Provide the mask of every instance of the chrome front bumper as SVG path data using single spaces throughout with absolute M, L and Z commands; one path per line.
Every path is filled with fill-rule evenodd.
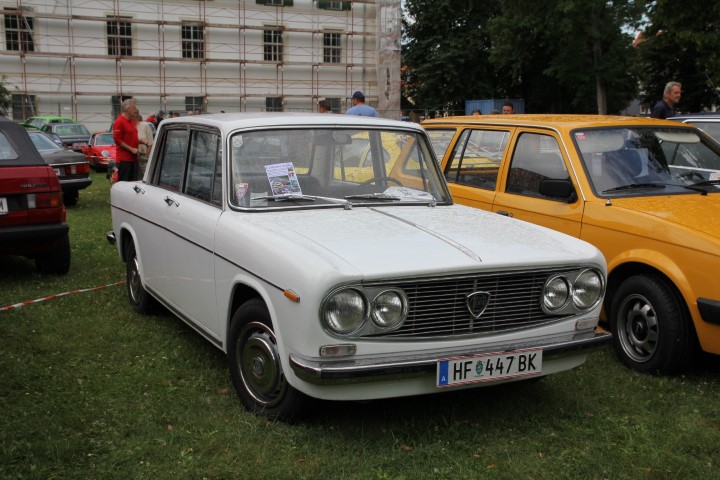
M 301 380 L 318 385 L 330 385 L 402 379 L 436 374 L 438 360 L 448 358 L 510 351 L 531 348 L 542 348 L 544 361 L 563 356 L 575 354 L 585 354 L 606 344 L 611 340 L 611 333 L 600 330 L 563 335 L 522 344 L 481 346 L 462 349 L 428 351 L 417 354 L 388 355 L 353 360 L 343 359 L 310 359 L 291 354 L 289 360 L 293 371 Z

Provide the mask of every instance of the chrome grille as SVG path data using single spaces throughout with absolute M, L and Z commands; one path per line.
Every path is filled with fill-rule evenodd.
M 401 328 L 395 331 L 376 335 L 380 337 L 424 337 L 455 336 L 475 334 L 488 334 L 517 329 L 527 328 L 562 318 L 545 314 L 540 306 L 543 285 L 550 276 L 561 272 L 557 270 L 542 270 L 498 273 L 422 280 L 392 282 L 392 286 L 403 288 L 408 298 L 408 317 Z M 466 300 L 468 295 L 479 291 L 490 292 L 490 300 L 480 319 L 475 319 L 468 310 Z M 388 282 L 381 282 L 387 287 Z

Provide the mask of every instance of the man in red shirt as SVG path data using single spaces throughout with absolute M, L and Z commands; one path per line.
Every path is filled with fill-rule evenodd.
M 122 102 L 121 109 L 121 115 L 118 116 L 113 125 L 113 138 L 118 148 L 117 154 L 118 168 L 118 181 L 133 181 L 138 179 L 138 151 L 139 144 L 138 133 L 135 121 L 138 111 L 135 99 L 127 99 Z

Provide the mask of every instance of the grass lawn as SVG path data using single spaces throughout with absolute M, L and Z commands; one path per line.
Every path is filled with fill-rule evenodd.
M 104 236 L 111 229 L 108 189 L 104 174 L 94 174 L 94 183 L 68 212 L 73 257 L 70 274 L 61 277 L 37 275 L 28 259 L 0 258 L 0 307 L 76 290 L 102 287 L 0 312 L 0 479 L 490 479 L 720 479 L 720 361 L 711 357 L 684 376 L 662 377 L 637 374 L 619 364 L 609 347 L 591 356 L 583 367 L 537 381 L 428 396 L 359 403 L 322 403 L 318 414 L 307 422 L 292 425 L 264 420 L 245 411 L 234 393 L 223 354 L 171 315 L 141 316 L 133 313 L 125 299 L 124 266 Z

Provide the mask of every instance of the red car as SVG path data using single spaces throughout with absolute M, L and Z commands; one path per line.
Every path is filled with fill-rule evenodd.
M 98 132 L 92 134 L 89 145 L 82 147 L 82 153 L 86 156 L 91 167 L 98 171 L 107 171 L 109 160 L 116 160 L 117 147 L 114 142 L 112 132 Z
M 58 178 L 53 169 L 45 161 L 31 141 L 27 132 L 22 126 L 0 116 L 0 255 L 19 255 L 35 259 L 37 269 L 41 272 L 60 274 L 65 274 L 69 271 L 71 254 L 69 238 L 69 228 L 66 222 L 66 215 L 61 187 Z

